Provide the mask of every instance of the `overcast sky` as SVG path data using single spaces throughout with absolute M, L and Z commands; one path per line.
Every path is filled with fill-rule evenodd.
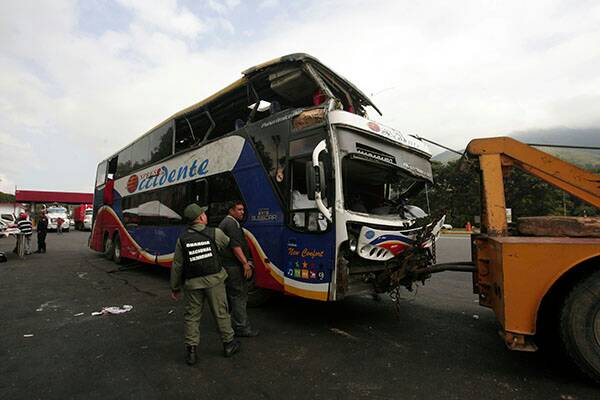
M 600 1 L 397 1 L 316 0 L 312 1 L 168 0 L 159 1 L 127 0 L 104 1 L 22 0 L 3 2 L 0 18 L 0 191 L 13 192 L 16 185 L 21 189 L 91 192 L 97 163 L 174 113 L 206 97 L 240 77 L 241 70 L 287 53 L 306 52 L 316 57 L 369 94 L 384 114 L 379 120 L 401 131 L 418 134 L 456 148 L 463 148 L 471 138 L 534 129 L 558 127 L 583 128 L 600 127 Z

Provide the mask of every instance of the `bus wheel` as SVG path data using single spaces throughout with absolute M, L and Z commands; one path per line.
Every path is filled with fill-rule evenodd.
M 104 240 L 103 253 L 105 257 L 109 260 L 112 260 L 114 256 L 113 245 L 112 239 L 110 238 L 108 234 L 105 234 Z
M 575 285 L 565 299 L 560 316 L 560 334 L 567 353 L 579 368 L 597 382 L 600 383 L 600 269 Z
M 253 278 L 249 283 L 248 292 L 248 298 L 247 305 L 251 307 L 258 307 L 263 305 L 274 295 L 274 291 L 267 289 L 256 287 L 254 280 Z
M 115 234 L 113 241 L 113 261 L 118 264 L 122 263 L 123 260 L 122 255 L 122 250 L 119 235 Z

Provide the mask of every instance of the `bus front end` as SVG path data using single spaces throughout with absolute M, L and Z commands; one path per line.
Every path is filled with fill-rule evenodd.
M 425 279 L 427 269 L 435 260 L 435 241 L 439 235 L 444 218 L 435 221 L 431 220 L 426 212 L 426 187 L 433 182 L 429 151 L 427 146 L 420 140 L 356 115 L 340 111 L 334 111 L 329 114 L 332 161 L 335 186 L 335 205 L 331 210 L 335 222 L 337 255 L 334 280 L 329 299 L 338 300 L 346 296 L 362 293 L 377 293 L 390 292 L 404 286 L 410 289 L 414 281 Z

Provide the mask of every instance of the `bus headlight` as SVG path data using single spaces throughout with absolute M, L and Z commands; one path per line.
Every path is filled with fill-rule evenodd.
M 349 248 L 351 252 L 356 252 L 357 246 L 357 242 L 356 238 L 355 238 L 351 236 L 349 239 Z

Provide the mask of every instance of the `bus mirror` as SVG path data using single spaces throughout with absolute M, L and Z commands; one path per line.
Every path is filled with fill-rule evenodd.
M 323 162 L 319 162 L 319 167 L 314 167 L 309 161 L 306 165 L 306 175 L 307 195 L 309 200 L 315 200 L 315 192 L 324 192 L 326 188 L 324 169 L 324 165 Z

